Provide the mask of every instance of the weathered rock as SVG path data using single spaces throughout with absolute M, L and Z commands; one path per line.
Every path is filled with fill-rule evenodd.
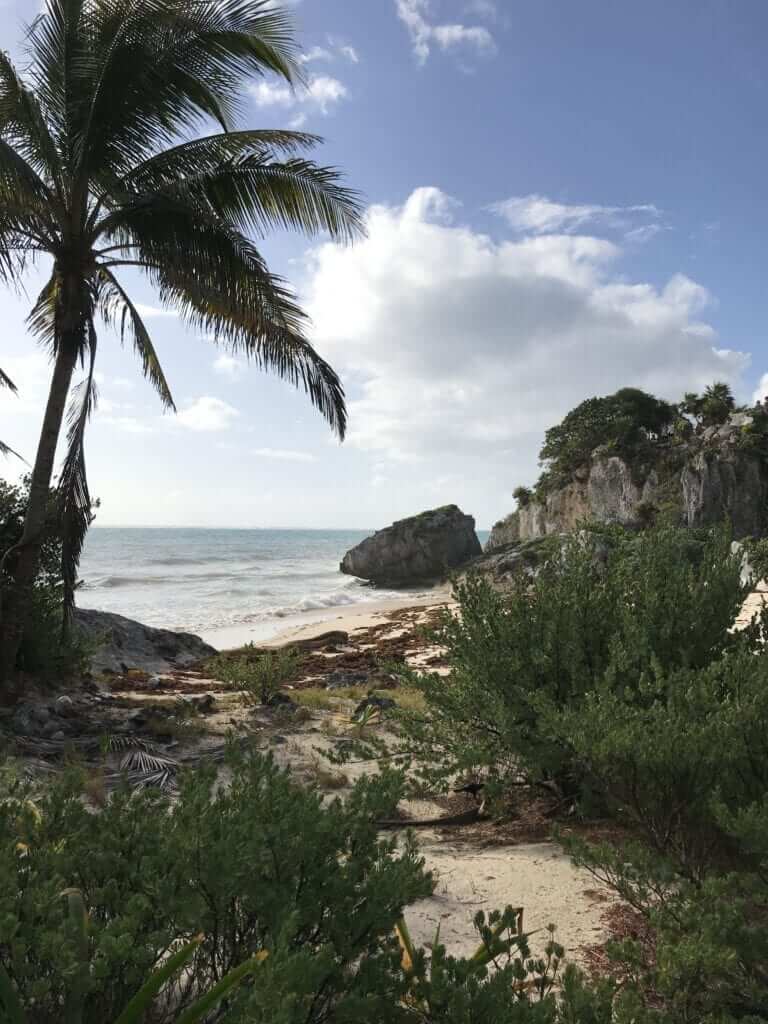
M 731 520 L 735 537 L 760 536 L 766 531 L 766 502 L 768 498 L 768 473 L 762 461 L 751 454 L 720 451 L 716 453 L 702 452 L 684 466 L 681 475 L 684 519 L 687 525 L 693 527 L 705 526 L 726 518 Z
M 444 578 L 451 570 L 461 566 L 483 552 L 476 535 L 474 518 L 463 513 L 456 505 L 449 505 L 398 522 L 366 539 L 345 555 L 340 567 L 342 572 L 384 586 L 403 586 L 411 584 L 431 582 Z
M 520 540 L 520 513 L 516 511 L 494 524 L 484 549 L 486 553 L 496 551 L 516 543 Z
M 88 641 L 96 646 L 91 659 L 92 671 L 99 673 L 124 673 L 131 669 L 139 669 L 152 673 L 164 672 L 189 665 L 216 654 L 216 650 L 195 635 L 150 627 L 117 614 L 87 609 L 77 609 L 75 615 L 76 625 Z
M 655 508 L 677 508 L 680 523 L 693 527 L 710 526 L 726 520 L 731 522 L 735 537 L 763 536 L 768 526 L 768 462 L 738 443 L 755 419 L 750 413 L 734 413 L 725 424 L 705 428 L 698 436 L 675 448 L 673 461 L 666 465 L 662 459 L 656 466 L 635 468 L 618 456 L 596 449 L 588 466 L 582 467 L 568 483 L 547 493 L 543 501 L 530 500 L 495 526 L 486 545 L 486 554 L 498 551 L 513 543 L 577 530 L 582 522 L 616 524 L 631 528 L 645 525 L 647 514 Z

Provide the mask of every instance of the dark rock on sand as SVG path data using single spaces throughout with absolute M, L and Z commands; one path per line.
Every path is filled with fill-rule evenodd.
M 216 650 L 195 635 L 150 627 L 117 614 L 87 609 L 77 609 L 75 615 L 76 624 L 80 631 L 95 648 L 91 658 L 91 669 L 97 673 L 124 673 L 131 669 L 137 669 L 152 673 L 165 672 L 175 668 L 185 667 L 216 654 Z
M 474 518 L 465 514 L 454 504 L 399 521 L 368 538 L 346 553 L 340 567 L 342 572 L 380 585 L 393 587 L 432 582 L 445 578 L 451 570 L 461 566 L 483 552 L 475 532 Z

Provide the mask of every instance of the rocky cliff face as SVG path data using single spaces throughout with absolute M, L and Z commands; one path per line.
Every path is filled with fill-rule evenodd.
M 475 532 L 475 520 L 470 516 L 466 515 L 454 504 L 399 521 L 367 538 L 345 555 L 340 567 L 341 572 L 385 586 L 401 586 L 432 581 L 445 577 L 448 571 L 464 564 L 483 552 Z
M 703 435 L 675 449 L 674 469 L 667 463 L 645 470 L 639 479 L 637 470 L 619 457 L 595 452 L 589 466 L 579 471 L 571 482 L 547 494 L 543 501 L 531 500 L 494 526 L 486 546 L 486 552 L 496 551 L 509 544 L 572 531 L 585 521 L 636 527 L 643 524 L 654 510 L 675 510 L 680 522 L 691 527 L 709 526 L 729 518 L 736 538 L 764 535 L 768 523 L 768 465 L 761 455 L 738 446 L 744 415 L 738 414 L 722 427 L 705 431 Z

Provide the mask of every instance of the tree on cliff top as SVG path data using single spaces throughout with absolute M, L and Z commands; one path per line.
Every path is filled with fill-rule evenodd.
M 547 476 L 556 479 L 568 479 L 576 469 L 587 464 L 595 448 L 605 445 L 615 448 L 618 454 L 630 452 L 643 440 L 661 435 L 674 421 L 676 414 L 674 406 L 639 389 L 623 388 L 612 395 L 600 398 L 596 397 L 585 400 L 568 413 L 561 423 L 546 431 L 544 444 L 540 452 L 540 460 L 548 465 Z
M 273 228 L 329 233 L 333 239 L 350 240 L 362 230 L 358 196 L 340 184 L 338 171 L 315 164 L 305 154 L 320 141 L 316 136 L 289 131 L 233 130 L 242 78 L 273 73 L 292 85 L 301 79 L 290 17 L 267 0 L 49 0 L 27 33 L 29 66 L 19 73 L 6 54 L 0 54 L 0 276 L 17 285 L 29 260 L 45 255 L 51 259 L 51 274 L 29 314 L 30 331 L 52 356 L 53 373 L 31 484 L 23 537 L 3 558 L 3 571 L 12 581 L 2 596 L 0 623 L 0 682 L 14 671 L 36 569 L 56 450 L 70 394 L 66 455 L 58 486 L 63 533 L 65 591 L 71 597 L 78 559 L 91 511 L 83 449 L 84 428 L 95 404 L 94 365 L 100 321 L 133 345 L 143 370 L 166 408 L 174 409 L 173 397 L 142 315 L 116 274 L 122 267 L 140 268 L 157 290 L 161 303 L 177 311 L 188 325 L 302 388 L 339 436 L 344 436 L 346 416 L 343 388 L 336 373 L 314 350 L 304 335 L 305 317 L 284 281 L 272 274 L 251 236 L 262 237 Z M 73 390 L 73 373 L 80 363 L 85 379 Z

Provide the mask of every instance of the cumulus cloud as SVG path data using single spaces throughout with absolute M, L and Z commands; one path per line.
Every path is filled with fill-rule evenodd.
M 379 454 L 377 477 L 385 477 L 387 464 L 418 468 L 439 456 L 441 472 L 467 476 L 497 490 L 531 479 L 543 431 L 583 398 L 633 385 L 672 399 L 720 378 L 736 383 L 748 360 L 745 355 L 716 347 L 716 334 L 703 317 L 710 299 L 706 289 L 683 274 L 674 275 L 663 287 L 626 280 L 619 272 L 621 248 L 607 239 L 561 231 L 545 234 L 541 220 L 534 221 L 528 234 L 496 241 L 460 223 L 457 204 L 435 187 L 416 190 L 402 207 L 374 206 L 367 215 L 368 238 L 350 250 L 330 243 L 313 250 L 308 267 L 307 298 L 318 348 L 345 373 L 350 389 L 350 444 Z M 508 483 L 499 482 L 500 466 Z
M 643 204 L 627 206 L 610 206 L 595 204 L 563 204 L 537 194 L 531 194 L 526 196 L 513 197 L 491 204 L 490 210 L 503 217 L 511 228 L 522 233 L 547 234 L 560 231 L 567 232 L 576 232 L 590 225 L 618 227 L 628 227 L 638 217 L 657 221 L 661 213 L 654 204 Z M 646 240 L 661 229 L 657 223 L 629 230 L 628 235 L 635 234 L 634 241 Z
M 425 64 L 430 55 L 432 44 L 436 44 L 442 51 L 449 51 L 461 48 L 474 50 L 477 54 L 489 55 L 496 50 L 494 39 L 489 30 L 482 26 L 466 26 L 460 23 L 435 23 L 430 20 L 432 6 L 429 0 L 395 0 L 397 15 L 407 28 L 414 54 L 419 64 Z
M 304 86 L 294 89 L 281 82 L 262 81 L 248 87 L 257 107 L 275 107 L 292 108 L 297 107 L 317 112 L 327 116 L 337 104 L 348 96 L 347 87 L 338 79 L 329 75 L 315 75 L 310 77 Z
M 202 396 L 193 401 L 177 415 L 173 421 L 191 430 L 201 432 L 214 432 L 228 429 L 239 415 L 239 411 L 221 399 L 211 396 Z

